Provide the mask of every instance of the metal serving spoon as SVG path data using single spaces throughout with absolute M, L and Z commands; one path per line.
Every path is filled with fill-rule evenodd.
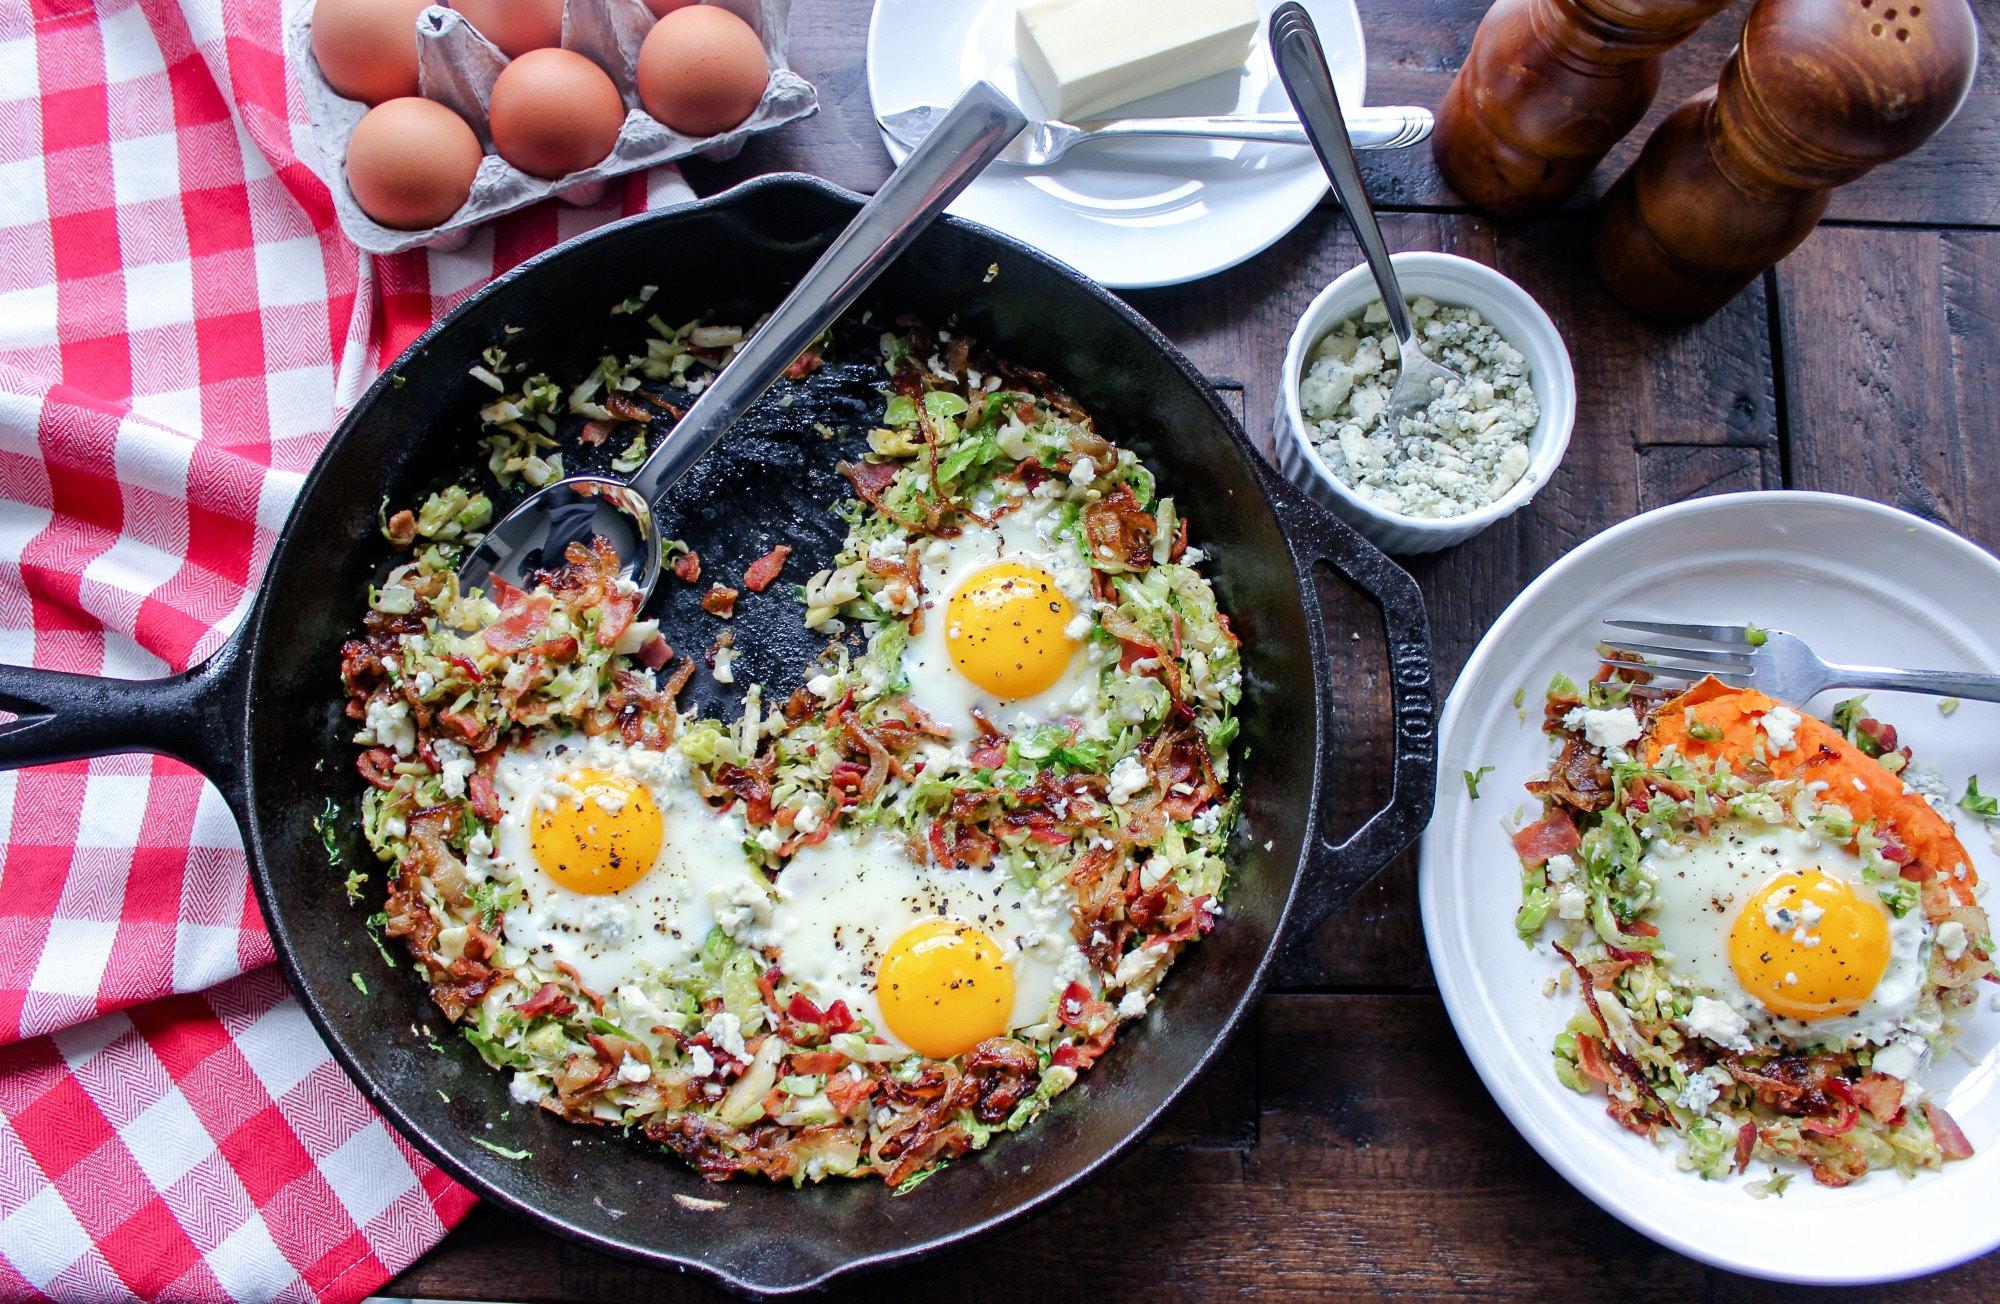
M 1392 431 L 1402 418 L 1420 413 L 1442 390 L 1442 382 L 1464 378 L 1429 358 L 1418 346 L 1418 338 L 1361 175 L 1323 50 L 1310 16 L 1296 0 L 1288 0 L 1273 11 L 1269 21 L 1270 44 L 1283 83 L 1363 250 L 1399 345 L 1398 378 L 1381 418 Z
M 1022 111 L 989 83 L 977 82 L 963 94 L 923 142 L 873 196 L 757 332 L 707 386 L 629 480 L 583 475 L 564 478 L 529 496 L 489 531 L 459 570 L 464 589 L 483 588 L 492 574 L 522 586 L 529 572 L 561 564 L 566 545 L 600 535 L 611 542 L 644 600 L 659 582 L 662 545 L 651 509 L 674 483 L 707 452 L 787 368 L 1027 125 Z
M 1294 114 L 1274 113 L 1189 117 L 1107 119 L 1077 124 L 1056 120 L 1032 123 L 997 156 L 997 163 L 1028 167 L 1053 165 L 1077 145 L 1090 141 L 1158 137 L 1198 138 L 1296 145 L 1311 143 Z M 1395 149 L 1419 143 L 1430 136 L 1435 121 L 1429 109 L 1410 106 L 1362 108 L 1349 113 L 1344 122 L 1355 148 L 1367 150 Z M 878 123 L 893 140 L 907 148 L 915 148 L 948 110 L 942 105 L 920 105 L 878 117 Z

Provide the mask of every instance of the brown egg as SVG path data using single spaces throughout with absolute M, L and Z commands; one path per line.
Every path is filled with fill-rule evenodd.
M 452 0 L 451 6 L 511 59 L 534 49 L 561 46 L 563 0 Z
M 668 13 L 653 26 L 642 45 L 637 66 L 637 86 L 646 111 L 666 126 L 690 136 L 705 137 L 728 131 L 744 121 L 759 105 L 769 79 L 764 50 L 751 26 L 727 10 L 707 4 L 690 4 Z
M 416 22 L 429 0 L 317 0 L 313 11 L 312 38 L 315 57 L 327 81 L 340 95 L 373 105 L 418 93 L 418 67 Z
M 553 180 L 600 163 L 614 147 L 627 112 L 608 74 L 583 55 L 564 49 L 535 49 L 511 61 L 494 84 L 488 107 L 490 129 L 499 155 L 522 172 Z
M 646 5 L 656 18 L 663 17 L 668 13 L 692 4 L 699 3 L 701 0 L 645 0 Z
M 349 141 L 346 164 L 349 187 L 365 212 L 379 224 L 414 231 L 443 224 L 466 202 L 483 155 L 472 128 L 455 111 L 421 96 L 390 99 L 370 110 L 357 125 Z

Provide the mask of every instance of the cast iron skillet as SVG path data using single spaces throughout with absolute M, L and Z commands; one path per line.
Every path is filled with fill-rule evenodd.
M 338 650 L 364 608 L 365 585 L 386 552 L 376 533 L 378 503 L 408 503 L 481 461 L 472 412 L 492 396 L 467 370 L 496 342 L 558 377 L 579 378 L 604 351 L 637 351 L 642 317 L 608 313 L 644 283 L 661 287 L 650 306 L 673 324 L 711 308 L 719 321 L 753 322 L 850 219 L 860 198 L 812 178 L 779 175 L 666 214 L 632 218 L 556 248 L 496 280 L 425 334 L 348 416 L 299 494 L 251 614 L 217 654 L 179 677 L 134 683 L 0 666 L 0 705 L 22 717 L 0 731 L 0 765 L 17 766 L 124 750 L 163 752 L 197 765 L 221 790 L 239 820 L 262 906 L 287 976 L 321 1035 L 370 1101 L 425 1152 L 476 1191 L 573 1239 L 627 1256 L 694 1269 L 741 1293 L 770 1296 L 822 1285 L 839 1273 L 907 1258 L 986 1233 L 1077 1188 L 1137 1142 L 1222 1047 L 1256 997 L 1283 938 L 1304 936 L 1417 835 L 1433 807 L 1435 706 L 1424 604 L 1410 576 L 1271 472 L 1197 370 L 1137 313 L 1083 277 L 1028 248 L 968 222 L 942 219 L 873 287 L 874 329 L 898 312 L 957 327 L 1018 364 L 1045 370 L 1081 400 L 1110 439 L 1141 454 L 1193 522 L 1221 603 L 1246 641 L 1239 772 L 1246 805 L 1225 916 L 1213 935 L 1184 955 L 1150 1013 L 1031 1129 L 960 1161 L 904 1198 L 877 1181 L 832 1180 L 799 1191 L 754 1180 L 713 1187 L 661 1149 L 610 1131 L 575 1127 L 518 1104 L 462 1038 L 411 1034 L 446 1027 L 407 967 L 384 969 L 360 922 L 381 904 L 382 875 L 349 819 L 336 822 L 344 868 L 331 869 L 314 821 L 330 799 L 351 811 L 359 793 L 337 681 Z M 786 580 L 805 577 L 835 552 L 845 527 L 825 509 L 847 489 L 830 468 L 880 411 L 866 411 L 879 372 L 857 365 L 815 378 L 786 409 L 775 392 L 676 490 L 663 525 L 701 550 L 712 574 L 732 575 L 779 540 L 798 547 Z M 1332 565 L 1381 604 L 1392 662 L 1394 755 L 1336 755 L 1326 744 L 1333 659 L 1317 613 L 1313 569 Z M 738 606 L 739 688 L 760 677 L 781 701 L 821 643 L 799 629 L 799 609 L 781 585 Z M 1325 794 L 1363 767 L 1393 767 L 1391 803 L 1339 846 L 1320 833 Z M 714 637 L 690 587 L 669 581 L 655 601 L 675 646 L 698 652 Z M 356 863 L 375 871 L 368 900 L 351 908 L 341 882 Z M 702 674 L 696 702 L 734 714 L 724 690 Z M 533 1153 L 517 1162 L 474 1144 L 475 1138 Z M 687 1209 L 673 1194 L 725 1201 L 721 1210 Z

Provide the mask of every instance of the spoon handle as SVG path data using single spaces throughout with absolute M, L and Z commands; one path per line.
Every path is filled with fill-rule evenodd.
M 630 480 L 630 486 L 652 504 L 712 446 L 785 370 L 1028 124 L 1018 108 L 998 90 L 983 80 L 970 87 L 827 249 L 766 322 L 704 390 Z
M 1309 139 L 1354 230 L 1382 296 L 1383 304 L 1399 343 L 1413 339 L 1414 332 L 1392 263 L 1364 184 L 1321 44 L 1309 14 L 1296 0 L 1289 0 L 1274 10 L 1269 21 L 1270 44 L 1283 83 Z

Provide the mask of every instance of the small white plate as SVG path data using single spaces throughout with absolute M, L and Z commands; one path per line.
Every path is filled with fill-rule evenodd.
M 1274 243 L 1309 212 L 1328 188 L 1312 150 L 1298 146 L 1160 139 L 1082 144 L 1053 167 L 1038 169 L 993 165 L 947 211 L 1015 236 L 1113 288 L 1143 288 L 1183 283 L 1232 267 Z M 925 104 L 949 104 L 974 80 L 987 79 L 1039 121 L 1050 117 L 1014 55 L 1015 0 L 876 0 L 869 32 L 867 75 L 873 111 L 880 116 Z M 1290 111 L 1260 27 L 1249 61 L 1240 73 L 1224 74 L 1113 109 L 1115 117 L 1142 117 Z M 1366 100 L 1365 45 L 1353 0 L 1304 0 L 1320 35 L 1342 104 L 1359 108 Z M 884 142 L 899 165 L 909 152 L 884 135 Z M 1256 0 L 1266 17 L 1279 0 Z
M 2000 1091 L 2000 1019 L 1983 998 L 1960 1044 L 1975 1064 L 1951 1054 L 1922 1081 L 1958 1121 L 1978 1153 L 1909 1182 L 1880 1171 L 1845 1189 L 1818 1187 L 1802 1169 L 1782 1198 L 1753 1199 L 1743 1187 L 1770 1170 L 1756 1162 L 1745 1176 L 1710 1183 L 1675 1169 L 1672 1148 L 1657 1148 L 1606 1117 L 1602 1094 L 1579 1095 L 1562 1086 L 1551 1069 L 1551 1042 L 1579 1005 L 1574 991 L 1543 997 L 1542 984 L 1562 964 L 1545 943 L 1529 951 L 1514 934 L 1520 867 L 1501 824 L 1518 809 L 1531 820 L 1537 807 L 1521 785 L 1549 756 L 1540 728 L 1542 695 L 1557 670 L 1581 679 L 1594 672 L 1604 616 L 1706 623 L 1755 623 L 1800 634 L 1828 660 L 1918 668 L 2000 671 L 2000 561 L 1953 533 L 1892 508 L 1838 495 L 1779 491 L 1716 496 L 1632 518 L 1581 545 L 1528 586 L 1480 642 L 1446 704 L 1440 727 L 1440 793 L 1436 817 L 1421 842 L 1420 897 L 1430 958 L 1455 1028 L 1486 1085 L 1524 1137 L 1579 1190 L 1634 1229 L 1700 1261 L 1755 1276 L 1802 1283 L 1853 1284 L 1905 1279 L 1957 1264 L 2000 1246 Z M 1920 763 L 1937 764 L 1956 794 L 1974 773 L 2000 789 L 2000 705 L 1966 701 L 1947 719 L 1933 697 L 1872 693 L 1870 712 L 1895 726 Z M 1977 818 L 1953 812 L 1982 880 L 2000 873 L 2000 858 Z M 1460 775 L 1491 765 L 1474 802 Z M 1809 704 L 1822 718 L 1843 693 L 1831 692 Z M 1524 691 L 1525 723 L 1513 699 Z

